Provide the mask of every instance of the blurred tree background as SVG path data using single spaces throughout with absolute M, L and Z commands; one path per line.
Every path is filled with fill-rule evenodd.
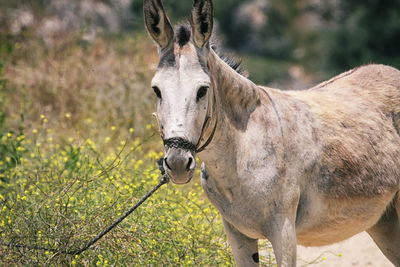
M 320 80 L 362 64 L 379 63 L 400 67 L 400 1 L 396 0 L 326 0 L 219 0 L 214 2 L 217 32 L 225 47 L 243 58 L 252 79 L 259 83 L 298 89 L 308 86 Z M 0 12 L 2 51 L 9 51 L 6 40 L 15 40 L 30 29 L 47 43 L 51 43 L 53 39 L 74 31 L 79 31 L 87 42 L 96 35 L 108 33 L 129 34 L 136 34 L 144 31 L 142 12 L 142 0 L 1 0 L 0 5 Z M 168 0 L 163 3 L 173 23 L 185 20 L 192 5 L 192 1 Z
M 215 2 L 215 17 L 220 38 L 224 41 L 225 46 L 243 57 L 252 78 L 257 82 L 290 85 L 294 83 L 295 90 L 308 85 L 316 80 L 323 79 L 363 64 L 374 63 L 386 64 L 400 68 L 400 0 L 369 0 L 365 1 L 357 0 L 295 0 L 220 0 Z M 168 11 L 174 21 L 184 18 L 190 9 L 191 1 L 176 1 L 164 1 Z M 133 0 L 132 8 L 137 17 L 141 16 L 141 0 Z

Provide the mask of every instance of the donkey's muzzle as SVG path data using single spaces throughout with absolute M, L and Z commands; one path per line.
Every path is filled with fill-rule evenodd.
M 171 181 L 177 184 L 183 184 L 188 183 L 191 179 L 193 175 L 196 165 L 195 157 L 194 152 L 180 148 L 170 147 L 167 152 L 164 159 L 164 168 L 171 179 Z

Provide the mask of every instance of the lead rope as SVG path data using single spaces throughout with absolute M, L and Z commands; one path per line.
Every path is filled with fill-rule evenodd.
M 142 204 L 154 193 L 163 185 L 169 183 L 169 178 L 165 171 L 163 167 L 163 158 L 160 158 L 157 162 L 162 175 L 157 185 L 149 191 L 148 191 L 146 195 L 141 198 L 138 202 L 104 230 L 95 237 L 89 241 L 86 245 L 79 249 L 73 250 L 60 250 L 38 246 L 29 246 L 21 244 L 2 244 L 9 247 L 22 248 L 34 250 L 38 250 L 49 251 L 51 252 L 72 255 L 78 255 L 85 251 L 94 244 L 100 239 L 114 228 L 127 217 Z

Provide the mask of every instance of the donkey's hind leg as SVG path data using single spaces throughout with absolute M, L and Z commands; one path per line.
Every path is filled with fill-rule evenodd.
M 367 230 L 367 231 L 377 245 L 381 250 L 386 257 L 396 266 L 400 266 L 400 191 L 395 196 L 394 200 L 389 206 L 386 212 L 382 216 L 378 222 L 371 228 Z

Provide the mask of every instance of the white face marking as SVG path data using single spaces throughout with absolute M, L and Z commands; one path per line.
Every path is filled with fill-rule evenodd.
M 176 62 L 175 66 L 165 66 L 158 69 L 152 81 L 152 87 L 157 87 L 161 93 L 161 99 L 157 99 L 157 111 L 161 128 L 165 139 L 176 137 L 181 137 L 195 144 L 197 144 L 205 118 L 207 110 L 208 99 L 207 94 L 212 92 L 208 89 L 208 93 L 197 101 L 198 89 L 204 86 L 210 87 L 210 78 L 203 70 L 199 62 L 196 51 L 193 45 L 189 43 L 184 48 L 175 48 L 175 55 Z

